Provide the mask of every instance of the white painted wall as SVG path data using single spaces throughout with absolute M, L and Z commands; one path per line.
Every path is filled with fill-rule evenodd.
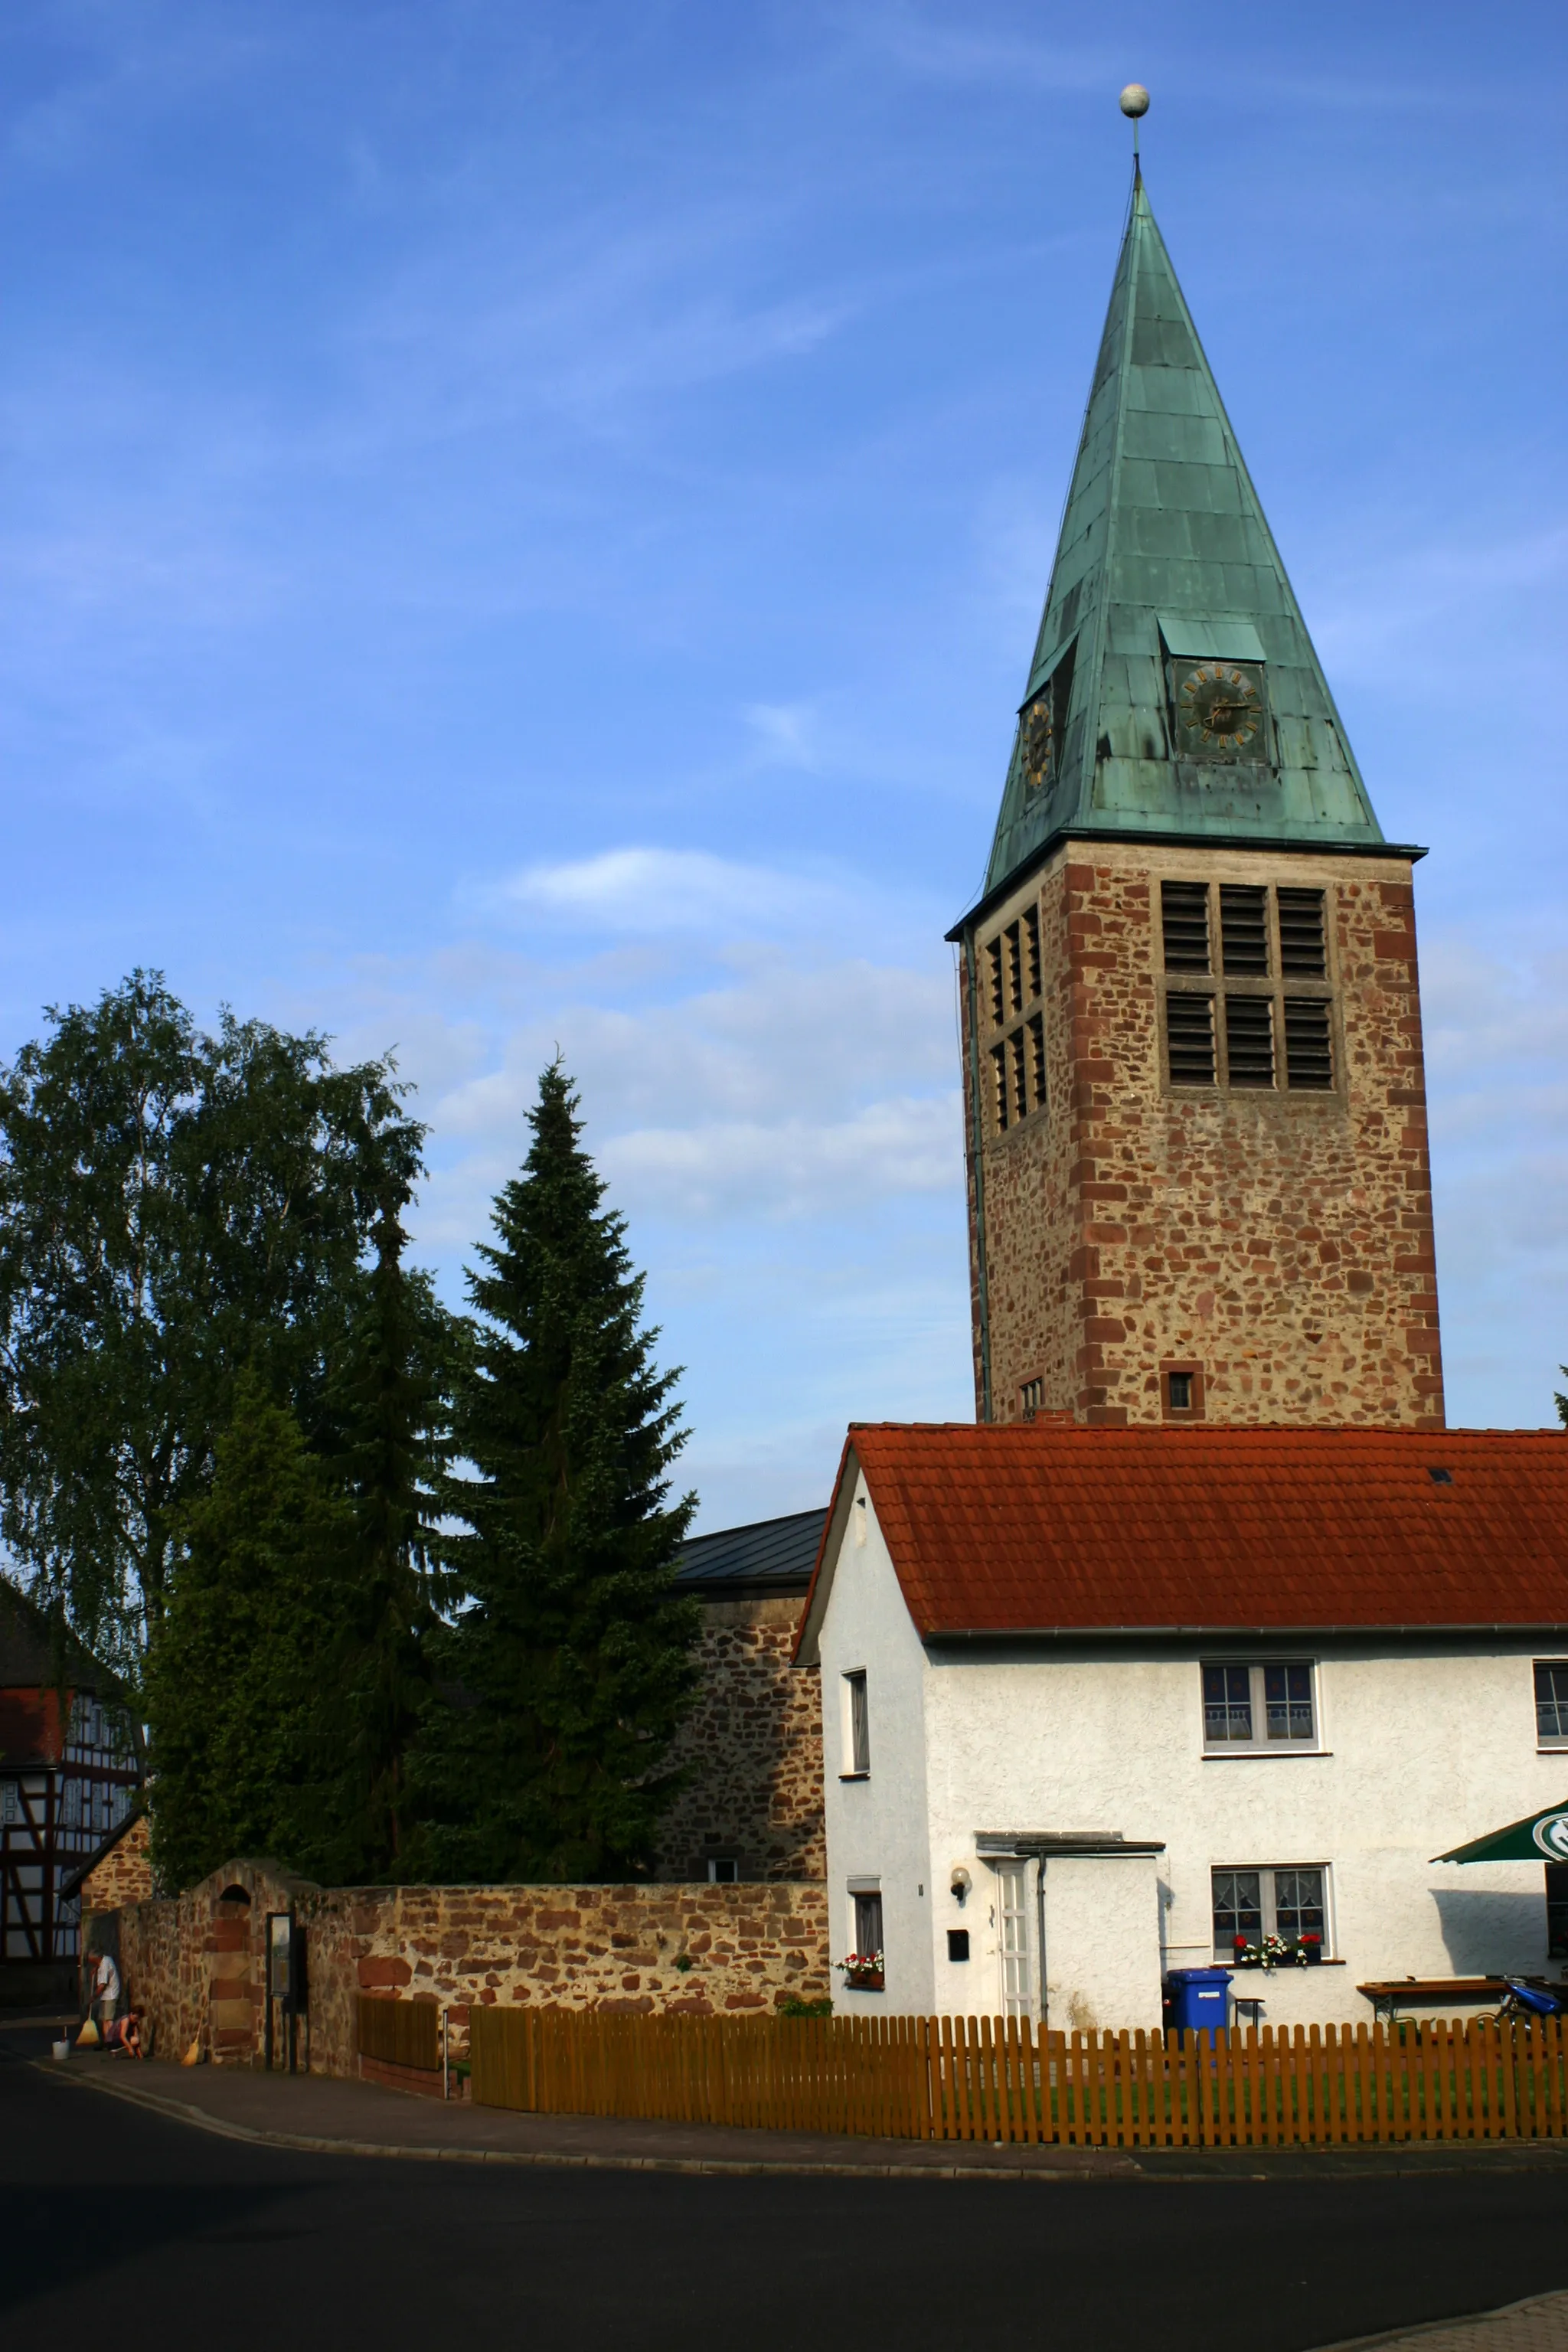
M 819 1635 L 823 1702 L 827 1864 L 836 1960 L 853 1949 L 852 1880 L 875 1878 L 882 1894 L 887 1974 L 884 1994 L 850 1991 L 836 1976 L 835 2002 L 839 2013 L 889 2011 L 929 2014 L 934 2006 L 931 1961 L 932 1898 L 925 1769 L 924 1688 L 931 1669 L 907 1609 L 862 1478 L 854 1486 L 831 1563 L 831 1586 Z M 871 1769 L 866 1780 L 850 1780 L 844 1675 L 867 1673 Z
M 1214 1645 L 1130 1656 L 1125 1649 L 931 1654 L 924 1698 L 932 1858 L 964 1860 L 978 1883 L 988 1874 L 974 1853 L 975 1832 L 1110 1832 L 1166 1843 L 1159 1863 L 1166 1964 L 1196 1965 L 1211 1959 L 1210 1870 L 1224 1865 L 1327 1864 L 1335 1968 L 1237 1975 L 1236 1990 L 1263 1999 L 1266 2022 L 1369 2018 L 1355 1984 L 1373 1978 L 1543 1971 L 1546 1968 L 1543 1870 L 1537 1864 L 1433 1865 L 1430 1855 L 1568 1796 L 1568 1752 L 1537 1753 L 1531 1664 L 1540 1648 L 1498 1641 L 1463 1654 L 1434 1643 L 1395 1657 L 1342 1640 L 1316 1649 L 1260 1643 L 1259 1655 L 1315 1655 L 1321 1753 L 1217 1758 L 1204 1755 L 1200 1664 Z M 1075 1862 L 1071 1967 L 1053 1948 L 1049 1914 L 1054 1858 L 1047 1865 L 1047 1980 L 1087 2003 L 1106 2026 L 1145 2023 L 1149 1962 L 1159 1963 L 1156 1927 L 1120 1895 L 1106 1895 L 1107 1932 L 1100 1959 L 1080 1959 L 1099 1870 L 1130 1864 Z M 990 1954 L 980 1966 L 936 1969 L 937 2005 L 982 2012 L 997 2005 Z M 961 1915 L 942 1886 L 933 1925 L 979 1924 L 973 1897 Z M 1122 1947 L 1146 1938 L 1135 1961 Z

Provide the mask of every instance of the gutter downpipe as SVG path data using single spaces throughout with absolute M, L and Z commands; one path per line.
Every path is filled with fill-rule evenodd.
M 992 1389 L 985 1237 L 982 1101 L 978 1056 L 976 976 L 973 929 L 967 926 L 963 936 L 970 1072 L 970 1101 L 974 1192 L 974 1241 L 982 1386 L 982 1422 L 988 1424 L 992 1422 Z

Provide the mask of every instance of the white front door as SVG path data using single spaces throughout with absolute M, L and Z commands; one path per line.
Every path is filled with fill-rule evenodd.
M 997 1865 L 997 1916 L 1003 2014 L 1033 2018 L 1036 2014 L 1030 1948 L 1028 1865 L 1019 1861 Z

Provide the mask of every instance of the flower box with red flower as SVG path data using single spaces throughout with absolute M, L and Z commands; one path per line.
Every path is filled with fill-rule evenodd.
M 884 1956 L 881 1951 L 865 1954 L 852 1953 L 835 1964 L 836 1969 L 844 1975 L 845 1990 L 879 1991 L 885 1990 Z

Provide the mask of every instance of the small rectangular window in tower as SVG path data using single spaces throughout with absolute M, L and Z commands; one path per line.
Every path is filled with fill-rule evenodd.
M 1005 1012 L 1004 989 L 1003 942 L 999 935 L 986 944 L 984 951 L 987 1002 L 992 1025 L 1000 1025 Z
M 1167 1422 L 1201 1422 L 1205 1417 L 1205 1382 L 1203 1368 L 1195 1363 L 1165 1363 L 1159 1369 L 1163 1415 Z
M 1271 1088 L 1274 1084 L 1274 1060 L 1272 1002 L 1268 996 L 1228 995 L 1226 1001 L 1226 1058 L 1227 1082 L 1232 1088 Z
M 1321 889 L 1281 887 L 1277 892 L 1281 972 L 1285 977 L 1321 979 L 1327 977 L 1323 893 Z
M 1005 1132 L 1009 1126 L 1008 1048 L 1005 1040 L 990 1048 L 994 1118 L 998 1130 Z
M 1031 908 L 1026 911 L 1022 919 L 1025 1001 L 1031 1002 L 1041 993 L 1041 950 L 1038 909 Z
M 1024 979 L 1019 923 L 1014 922 L 1004 932 L 1006 1007 L 1011 1013 L 1021 1010 L 1024 1000 Z
M 1208 886 L 1201 882 L 1165 881 L 1161 885 L 1164 967 L 1167 971 L 1207 973 L 1210 970 Z
M 1287 1081 L 1290 1089 L 1331 1089 L 1333 1082 L 1329 1003 L 1322 999 L 1295 999 L 1288 997 L 1283 1001 Z
M 1259 887 L 1222 885 L 1220 893 L 1223 969 L 1226 975 L 1267 976 L 1268 970 L 1267 890 Z
M 1043 1406 L 1044 1382 L 1042 1378 L 1037 1377 L 1023 1382 L 1020 1391 L 1020 1403 L 1024 1420 L 1032 1420 Z
M 1174 1086 L 1214 1087 L 1215 1078 L 1213 998 L 1206 993 L 1170 992 L 1165 999 L 1166 1031 L 1170 1082 Z
M 1045 1108 L 1047 1101 L 1047 1076 L 1043 1015 L 1036 1013 L 1026 1025 L 1030 1103 L 1031 1108 L 1037 1110 Z

